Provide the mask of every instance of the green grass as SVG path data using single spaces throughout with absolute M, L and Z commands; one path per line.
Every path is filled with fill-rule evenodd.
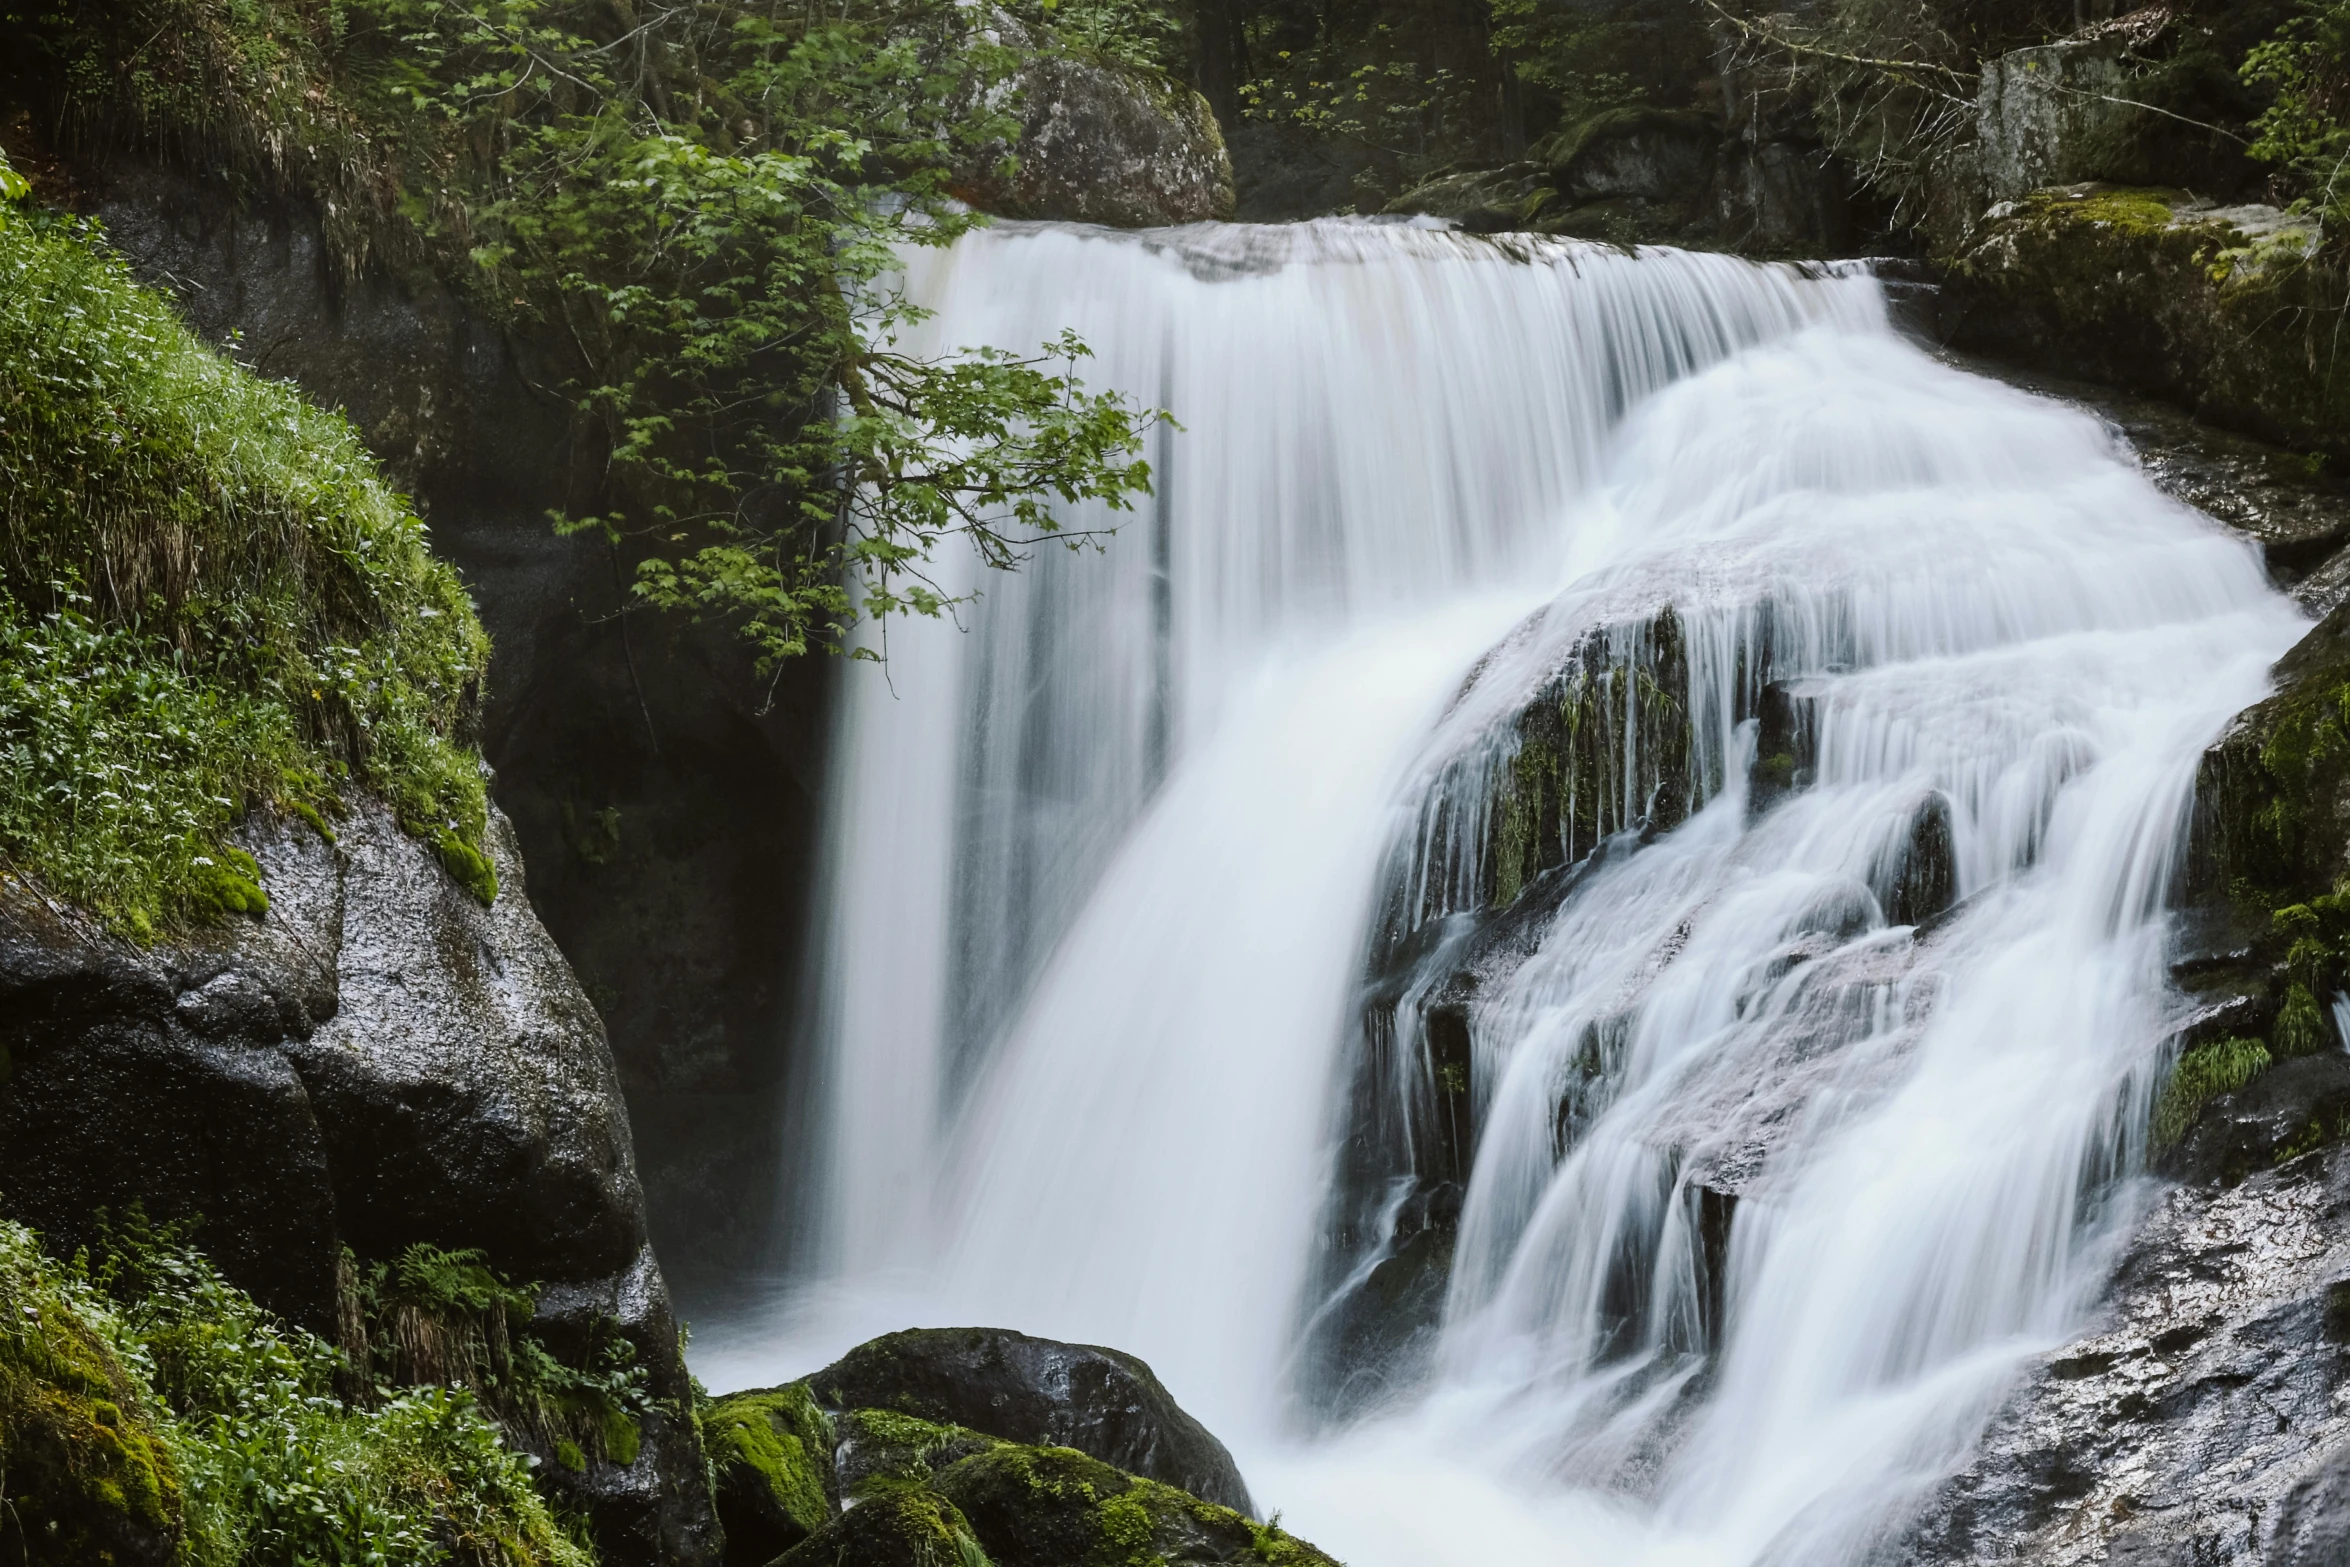
M 496 877 L 483 853 L 487 797 L 472 740 L 488 643 L 452 569 L 432 556 L 416 515 L 384 482 L 347 421 L 309 406 L 288 386 L 262 380 L 198 341 L 159 296 L 137 284 L 91 228 L 14 213 L 0 230 L 0 759 L 0 865 L 94 911 L 117 931 L 141 940 L 227 912 L 258 912 L 263 891 L 223 837 L 253 807 L 276 807 L 322 826 L 346 780 L 376 791 L 477 897 L 494 898 Z
M 0 1453 L 9 1453 L 11 1512 L 0 1518 L 0 1542 L 13 1521 L 39 1526 L 48 1545 L 78 1527 L 97 1544 L 128 1523 L 174 1544 L 187 1567 L 399 1567 L 450 1562 L 473 1567 L 591 1567 L 593 1557 L 559 1528 L 532 1484 L 528 1459 L 508 1447 L 466 1394 L 442 1388 L 406 1390 L 354 1406 L 335 1397 L 339 1355 L 321 1340 L 272 1318 L 172 1234 L 134 1222 L 99 1269 L 57 1265 L 24 1227 L 0 1221 Z
M 2179 1059 L 2156 1105 L 2151 1131 L 2155 1148 L 2168 1148 L 2179 1142 L 2207 1103 L 2220 1095 L 2240 1088 L 2271 1066 L 2273 1057 L 2265 1043 L 2257 1039 L 2228 1038 L 2193 1048 Z

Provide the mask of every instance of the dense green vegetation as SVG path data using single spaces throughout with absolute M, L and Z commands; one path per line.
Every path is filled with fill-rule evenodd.
M 977 220 L 950 199 L 956 171 L 1003 159 L 1018 128 L 1010 88 L 1022 56 L 953 0 L 708 0 L 645 11 L 584 0 L 157 0 L 100 10 L 43 0 L 11 0 L 18 96 L 44 105 L 84 145 L 129 139 L 227 164 L 252 186 L 317 197 L 346 266 L 431 267 L 493 318 L 537 333 L 557 358 L 596 482 L 559 524 L 634 539 L 647 552 L 637 588 L 654 603 L 732 619 L 769 665 L 813 648 L 840 649 L 858 619 L 948 608 L 927 567 L 941 542 L 960 536 L 1000 567 L 1060 529 L 1052 506 L 1090 498 L 1121 507 L 1148 485 L 1139 451 L 1148 413 L 1077 382 L 1084 346 L 1067 337 L 1018 354 L 987 350 L 916 355 L 900 345 L 920 314 L 889 286 L 897 246 L 946 244 Z M 1116 36 L 1116 11 L 1077 8 L 1079 36 Z
M 177 1234 L 132 1221 L 102 1258 L 65 1267 L 45 1257 L 29 1230 L 0 1221 L 0 1473 L 6 1476 L 0 1547 L 12 1558 L 198 1563 L 198 1567 L 456 1563 L 503 1567 L 585 1567 L 593 1556 L 558 1525 L 532 1484 L 530 1460 L 508 1445 L 466 1392 L 445 1387 L 376 1390 L 347 1401 L 336 1392 L 348 1364 L 329 1344 L 277 1321 L 229 1284 Z
M 470 740 L 487 643 L 452 570 L 432 557 L 415 515 L 383 482 L 349 426 L 197 342 L 159 298 L 136 285 L 87 228 L 18 210 L 0 233 L 0 757 L 0 861 L 141 939 L 187 919 L 266 907 L 253 862 L 222 839 L 252 805 L 276 805 L 324 829 L 344 779 L 373 788 L 485 900 L 496 880 L 480 850 L 486 826 L 485 791 Z

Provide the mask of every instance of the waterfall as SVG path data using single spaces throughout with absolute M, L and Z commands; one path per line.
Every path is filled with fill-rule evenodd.
M 859 1337 L 916 1323 L 986 1322 L 1133 1350 L 1226 1440 L 1293 1529 L 1354 1562 L 1812 1563 L 1859 1559 L 1963 1453 L 2024 1359 L 2077 1321 L 2131 1212 L 2138 1143 L 2173 1021 L 2164 923 L 2197 757 L 2300 629 L 2247 546 L 2157 493 L 2094 420 L 1941 366 L 1896 335 L 1866 273 L 1334 221 L 1129 234 L 1005 224 L 909 262 L 907 289 L 937 312 L 909 347 L 1030 346 L 1068 325 L 1096 348 L 1085 374 L 1176 414 L 1153 453 L 1157 495 L 1102 537 L 985 581 L 964 623 L 892 627 L 886 669 L 846 668 L 832 785 L 819 1017 L 827 1114 L 819 1259 L 784 1301 L 700 1351 L 705 1376 L 743 1382 L 800 1372 Z

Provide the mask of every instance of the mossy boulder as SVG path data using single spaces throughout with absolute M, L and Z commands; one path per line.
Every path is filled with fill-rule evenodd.
M 805 1382 L 737 1394 L 718 1401 L 703 1418 L 704 1441 L 712 1466 L 715 1502 L 726 1540 L 726 1559 L 733 1563 L 762 1564 L 823 1529 L 835 1515 L 833 1430 L 829 1417 L 818 1407 Z
M 107 1563 L 114 1567 L 175 1563 L 180 1557 L 185 1525 L 181 1483 L 168 1450 L 152 1424 L 142 1391 L 97 1333 L 45 1280 L 37 1263 L 12 1241 L 24 1235 L 0 1236 L 0 1560 Z
M 892 1411 L 867 1409 L 849 1412 L 838 1417 L 834 1472 L 839 1495 L 849 1504 L 895 1485 L 926 1482 L 938 1471 L 971 1456 L 1003 1445 L 1000 1439 L 956 1425 L 934 1423 Z
M 2338 366 L 2334 348 L 2350 283 L 2321 249 L 2315 223 L 2263 206 L 2218 207 L 2178 191 L 2088 184 L 2042 189 L 1992 207 L 1949 260 L 1945 330 L 1960 343 L 2172 399 L 2211 421 L 2338 458 L 2350 458 L 2350 366 Z
M 935 1492 L 907 1485 L 880 1494 L 847 1511 L 816 1534 L 776 1559 L 773 1567 L 990 1567 L 990 1559 L 968 1522 L 950 1501 Z
M 1205 1427 L 1183 1410 L 1144 1362 L 1115 1350 L 1034 1338 L 1001 1328 L 912 1329 L 870 1341 L 806 1380 L 820 1402 L 834 1410 L 885 1410 L 939 1425 L 959 1425 L 1009 1442 L 1072 1447 L 1097 1459 L 1244 1512 L 1252 1510 L 1247 1489 L 1228 1451 Z
M 1264 1563 L 1279 1567 L 1336 1567 L 1325 1554 L 1279 1529 L 1164 1485 L 1131 1476 L 1073 1449 L 1006 1444 L 948 1467 L 931 1484 L 967 1521 L 996 1567 L 1182 1567 L 1196 1563 Z

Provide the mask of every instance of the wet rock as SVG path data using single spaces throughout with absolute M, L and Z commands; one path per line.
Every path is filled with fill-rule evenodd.
M 1272 1526 L 1257 1525 L 1240 1513 L 1161 1484 L 1127 1475 L 1076 1450 L 1006 1445 L 959 1462 L 938 1474 L 932 1486 L 959 1510 L 996 1567 L 1118 1567 L 1137 1560 L 1184 1564 L 1278 1562 L 1287 1567 L 1336 1567 L 1326 1555 Z
M 1179 1406 L 1143 1361 L 1114 1350 L 1038 1339 L 1000 1328 L 914 1329 L 870 1341 L 806 1380 L 819 1400 L 833 1410 L 892 1410 L 930 1422 L 963 1426 L 1011 1442 L 1069 1447 L 1122 1469 L 1245 1513 L 1252 1509 L 1247 1489 L 1225 1446 Z
M 1067 57 L 1037 57 L 1020 70 L 1015 81 L 1023 127 L 1013 148 L 986 148 L 956 175 L 955 193 L 978 208 L 1007 217 L 1098 223 L 1122 227 L 1151 227 L 1230 218 L 1234 204 L 1232 165 L 1213 112 L 1197 91 L 1139 70 Z M 1021 35 L 1008 20 L 1000 23 L 1017 47 Z M 1008 150 L 1017 165 L 1007 174 L 1001 166 Z
M 1494 167 L 1451 170 L 1422 182 L 1389 201 L 1383 210 L 1389 215 L 1433 217 L 1448 220 L 1474 233 L 1522 232 L 1534 228 L 1534 216 L 1556 193 L 1543 166 L 1523 161 Z
M 2343 1475 L 2350 1470 L 2350 1405 L 2337 1395 L 2350 1371 L 2334 1299 L 2350 1268 L 2350 1151 L 2336 1150 L 2254 1176 L 2234 1188 L 2174 1187 L 2161 1197 L 2133 1240 L 2091 1331 L 2042 1358 L 1994 1422 L 1970 1464 L 1940 1490 L 1887 1561 L 1942 1567 L 2022 1560 L 2062 1567 L 2099 1562 L 2192 1563 L 2199 1567 L 2275 1567 L 2330 1562 L 2345 1525 Z
M 1800 685 L 1774 681 L 1765 686 L 1758 701 L 1755 754 L 1749 781 L 1749 814 L 1758 817 L 1792 793 L 1809 787 L 1817 770 L 1814 701 Z
M 1938 790 L 1919 804 L 1896 841 L 1895 851 L 1881 871 L 1880 901 L 1888 924 L 1920 926 L 1950 908 L 1958 886 L 1951 804 Z
M 837 1434 L 832 1487 L 845 1504 L 902 1484 L 927 1484 L 938 1471 L 975 1454 L 992 1451 L 1002 1440 L 961 1426 L 925 1421 L 892 1410 L 843 1411 L 834 1421 Z
M 389 1257 L 414 1241 L 485 1249 L 500 1272 L 543 1284 L 538 1329 L 553 1349 L 578 1352 L 608 1318 L 633 1345 L 657 1398 L 679 1402 L 690 1395 L 664 1284 L 650 1250 L 611 1053 L 592 1009 L 530 908 L 511 827 L 494 816 L 488 845 L 502 888 L 486 909 L 370 799 L 353 799 L 332 846 L 301 823 L 250 822 L 240 836 L 261 865 L 270 909 L 143 952 L 111 939 L 11 882 L 0 893 L 0 1201 L 62 1249 L 90 1242 L 97 1210 L 140 1202 L 156 1219 L 202 1219 L 195 1236 L 233 1282 L 291 1321 L 335 1337 L 337 1259 L 346 1244 L 366 1259 Z M 653 1415 L 633 1461 L 549 1475 L 593 1520 L 608 1563 L 707 1561 L 716 1535 L 693 1427 Z

